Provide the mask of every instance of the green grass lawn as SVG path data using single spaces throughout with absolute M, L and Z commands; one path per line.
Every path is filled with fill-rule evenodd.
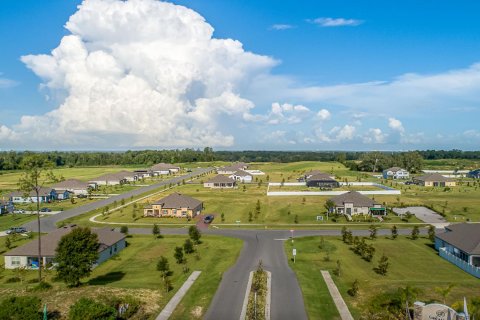
M 2 214 L 4 215 L 0 215 L 0 231 L 3 231 L 8 229 L 12 227 L 20 226 L 23 224 L 33 220 L 36 219 L 36 215 L 18 214 Z M 0 243 L 2 239 L 3 238 L 0 238 Z
M 56 300 L 50 300 L 50 308 L 54 309 L 62 305 L 62 298 L 69 299 L 69 295 L 77 295 L 85 291 L 98 292 L 111 290 L 129 294 L 144 292 L 145 296 L 138 296 L 143 302 L 156 306 L 153 316 L 157 315 L 193 271 L 198 270 L 203 272 L 176 309 L 171 319 L 192 319 L 196 313 L 200 319 L 205 313 L 221 280 L 223 273 L 236 261 L 242 246 L 242 240 L 213 236 L 203 236 L 201 244 L 196 247 L 199 259 L 195 253 L 186 256 L 189 273 L 183 273 L 183 265 L 177 264 L 173 256 L 174 248 L 178 246 L 182 246 L 187 236 L 166 236 L 160 239 L 155 239 L 151 236 L 142 236 L 136 235 L 127 238 L 128 246 L 116 256 L 96 267 L 89 278 L 83 280 L 83 291 L 79 292 L 75 289 L 66 289 L 63 283 L 53 282 L 54 272 L 49 272 L 47 278 L 54 285 L 53 289 L 39 295 L 46 300 L 55 296 Z M 18 282 L 8 283 L 8 279 L 14 276 L 16 272 L 9 270 L 5 270 L 0 272 L 0 292 L 11 294 L 24 287 L 29 281 L 37 276 L 37 271 L 27 271 L 23 285 Z M 157 262 L 162 255 L 167 258 L 173 273 L 171 277 L 173 290 L 166 294 L 163 288 L 161 273 L 155 269 Z M 15 245 L 26 242 L 26 240 L 15 241 Z
M 429 240 L 424 238 L 412 240 L 406 237 L 400 237 L 396 240 L 391 240 L 383 237 L 373 241 L 368 240 L 367 243 L 373 243 L 376 251 L 372 262 L 367 262 L 356 255 L 337 237 L 324 237 L 325 241 L 336 248 L 330 255 L 331 261 L 324 261 L 325 253 L 319 249 L 320 237 L 296 238 L 293 245 L 289 240 L 285 244 L 285 249 L 288 257 L 292 257 L 292 246 L 297 249 L 296 263 L 289 261 L 290 266 L 296 273 L 302 288 L 306 306 L 310 319 L 338 319 L 338 314 L 332 300 L 328 296 L 328 291 L 319 270 L 329 270 L 342 296 L 346 301 L 355 319 L 359 318 L 371 299 L 380 293 L 389 292 L 408 285 L 420 288 L 424 292 L 419 295 L 418 299 L 425 302 L 436 301 L 443 302 L 441 297 L 435 292 L 435 287 L 445 287 L 452 283 L 456 284 L 447 300 L 447 305 L 467 297 L 477 296 L 480 291 L 480 280 L 470 275 L 438 256 L 437 252 L 433 249 Z M 374 272 L 373 268 L 377 266 L 379 258 L 384 253 L 389 259 L 390 266 L 386 276 L 381 276 Z M 360 290 L 358 297 L 352 298 L 346 292 L 357 278 Z M 334 276 L 332 272 L 336 267 L 336 260 L 340 260 L 342 272 L 340 277 Z

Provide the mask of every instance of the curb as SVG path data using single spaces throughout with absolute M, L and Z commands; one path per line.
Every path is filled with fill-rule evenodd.
M 242 308 L 242 311 L 240 316 L 240 320 L 245 320 L 246 318 L 247 307 L 248 303 L 249 293 L 251 289 L 252 282 L 253 276 L 253 272 L 255 271 L 251 271 L 249 275 L 248 284 L 247 282 L 247 287 L 246 291 Z

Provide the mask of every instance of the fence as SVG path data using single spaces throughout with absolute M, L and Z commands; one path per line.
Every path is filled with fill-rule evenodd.
M 478 278 L 480 278 L 480 267 L 476 267 L 470 264 L 450 253 L 445 249 L 447 248 L 439 248 L 439 254 L 441 257 L 454 264 L 463 270 L 474 276 Z

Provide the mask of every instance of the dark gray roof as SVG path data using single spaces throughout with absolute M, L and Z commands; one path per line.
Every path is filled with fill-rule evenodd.
M 331 179 L 331 175 L 324 173 L 317 173 L 310 176 L 308 176 L 307 181 L 315 181 L 319 180 L 324 181 L 332 181 L 336 182 L 336 180 L 332 178 Z
M 251 174 L 243 170 L 238 170 L 233 174 L 236 176 L 242 177 L 251 176 Z
M 55 190 L 61 189 L 65 190 L 76 189 L 86 189 L 90 186 L 89 185 L 88 183 L 77 179 L 69 179 L 57 183 L 52 186 Z
M 422 176 L 420 176 L 413 179 L 426 182 L 451 182 L 455 181 L 454 179 L 446 177 L 438 173 L 433 173 Z
M 389 171 L 396 172 L 401 170 L 405 170 L 405 169 L 398 167 L 392 167 L 384 170 L 385 171 Z
M 60 228 L 46 235 L 41 237 L 41 250 L 42 256 L 46 256 L 51 257 L 55 256 L 55 251 L 59 242 L 62 237 L 70 232 L 76 226 L 69 226 Z M 99 252 L 125 238 L 125 235 L 119 232 L 113 231 L 109 228 L 95 229 L 92 228 L 92 232 L 97 234 L 100 245 Z M 38 240 L 33 240 L 22 246 L 16 248 L 3 255 L 7 256 L 34 256 L 38 255 Z
M 39 196 L 49 196 L 51 193 L 53 189 L 54 188 L 46 187 L 41 187 L 43 188 L 39 188 Z M 9 196 L 12 197 L 22 197 L 24 196 L 24 192 L 18 190 L 16 191 L 11 192 Z M 29 197 L 36 197 L 36 193 L 33 189 L 29 194 Z
M 106 174 L 90 180 L 90 181 L 94 182 L 99 181 L 120 181 L 125 179 L 125 175 L 121 172 L 116 172 L 118 173 L 114 173 Z
M 164 208 L 172 209 L 177 208 L 185 208 L 192 209 L 202 204 L 202 201 L 198 200 L 194 198 L 177 193 L 173 193 L 169 195 L 153 203 L 153 204 L 160 205 Z
M 356 207 L 372 207 L 375 205 L 375 201 L 355 191 L 349 191 L 349 192 L 336 196 L 331 199 L 334 202 L 336 206 L 342 206 L 346 203 L 352 203 Z
M 235 183 L 235 180 L 224 175 L 219 174 L 219 175 L 216 176 L 207 181 L 207 183 Z
M 436 235 L 436 237 L 448 243 L 469 254 L 480 254 L 480 224 L 468 223 L 462 223 L 460 224 L 453 224 L 446 227 L 445 226 L 446 232 L 442 233 Z

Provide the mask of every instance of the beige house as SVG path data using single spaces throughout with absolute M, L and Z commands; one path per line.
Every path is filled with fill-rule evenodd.
M 144 217 L 168 217 L 191 218 L 197 215 L 202 211 L 203 207 L 203 202 L 194 198 L 177 193 L 173 193 L 164 198 L 161 199 L 145 207 L 144 208 Z
M 170 164 L 162 163 L 158 163 L 151 167 L 150 169 L 154 174 L 159 175 L 163 175 L 172 173 L 176 173 L 180 171 L 180 167 Z
M 373 200 L 355 191 L 351 191 L 346 193 L 336 196 L 331 199 L 335 206 L 334 211 L 339 214 L 344 214 L 349 216 L 356 215 L 386 215 L 386 208 L 382 205 L 377 203 Z
M 446 177 L 440 174 L 436 173 L 433 173 L 413 178 L 413 182 L 418 185 L 430 187 L 452 187 L 456 186 L 456 182 L 454 179 Z
M 204 187 L 207 188 L 234 188 L 236 185 L 236 181 L 233 179 L 229 177 L 222 175 L 218 175 L 204 183 Z

